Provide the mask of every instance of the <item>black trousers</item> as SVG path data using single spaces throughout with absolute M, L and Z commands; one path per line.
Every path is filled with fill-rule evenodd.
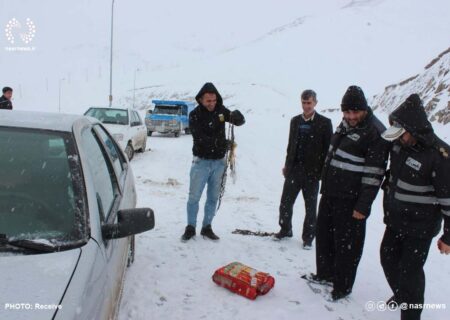
M 352 217 L 356 200 L 331 197 L 323 195 L 320 200 L 316 234 L 316 259 L 317 275 L 322 278 L 332 280 L 335 293 L 351 293 L 356 276 L 357 268 L 362 255 L 365 237 L 366 220 L 358 220 Z
M 398 303 L 415 304 L 424 304 L 425 277 L 423 267 L 427 259 L 428 254 L 432 239 L 425 239 L 415 238 L 401 234 L 387 227 L 381 244 L 380 253 L 381 263 L 387 280 L 395 296 Z M 420 319 L 422 309 L 407 308 L 401 311 L 401 320 L 413 320 Z
M 292 225 L 293 207 L 300 191 L 302 191 L 305 204 L 305 217 L 303 227 L 302 239 L 306 244 L 311 244 L 315 237 L 317 209 L 317 200 L 319 188 L 319 179 L 313 177 L 309 177 L 299 169 L 294 168 L 291 173 L 285 178 L 279 211 L 279 224 L 282 229 L 286 231 L 292 230 Z

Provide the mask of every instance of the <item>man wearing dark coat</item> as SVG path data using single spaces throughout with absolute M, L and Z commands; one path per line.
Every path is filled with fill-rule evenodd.
M 0 98 L 0 110 L 12 110 L 13 108 L 11 100 L 13 92 L 12 88 L 8 87 L 4 87 L 2 90 L 3 95 Z
M 305 215 L 302 234 L 303 246 L 304 249 L 311 249 L 312 243 L 315 237 L 316 220 L 317 212 L 317 201 L 320 176 L 329 146 L 332 133 L 332 127 L 331 120 L 318 113 L 315 109 L 317 102 L 317 94 L 312 90 L 305 90 L 301 95 L 302 114 L 296 116 L 291 119 L 288 144 L 285 165 L 283 169 L 283 174 L 285 178 L 279 212 L 279 224 L 281 228 L 279 232 L 275 235 L 275 239 L 281 239 L 287 237 L 292 237 L 292 223 L 293 207 L 300 191 L 302 191 L 305 204 Z

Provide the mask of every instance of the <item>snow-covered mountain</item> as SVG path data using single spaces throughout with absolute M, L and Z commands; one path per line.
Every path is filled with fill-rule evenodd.
M 425 108 L 429 116 L 431 121 L 436 121 L 443 124 L 450 123 L 450 48 L 443 52 L 426 65 L 422 72 L 411 77 L 396 84 L 390 85 L 386 87 L 384 92 L 374 97 L 372 104 L 375 109 L 380 109 L 384 111 L 389 111 L 396 107 L 406 99 L 411 93 L 418 93 L 423 100 Z

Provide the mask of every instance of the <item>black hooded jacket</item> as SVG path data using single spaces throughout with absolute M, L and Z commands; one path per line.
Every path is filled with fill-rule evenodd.
M 355 199 L 355 204 L 354 209 L 368 217 L 370 213 L 372 204 L 377 194 L 385 173 L 387 162 L 389 147 L 389 143 L 381 138 L 381 134 L 385 129 L 384 125 L 375 117 L 369 107 L 367 117 L 356 127 L 349 127 L 345 120 L 343 120 L 332 137 L 330 148 L 326 157 L 324 169 L 322 175 L 322 182 L 321 193 L 327 196 L 350 199 Z
M 405 147 L 398 141 L 394 142 L 390 152 L 390 172 L 389 177 L 383 185 L 384 193 L 384 221 L 388 227 L 413 237 L 422 238 L 432 238 L 438 234 L 444 218 L 444 234 L 441 239 L 450 246 L 450 147 L 434 134 L 431 124 L 428 120 L 420 99 L 418 95 L 412 95 L 390 115 L 390 121 L 398 123 L 418 141 L 416 145 L 409 147 Z
M 13 108 L 12 104 L 10 100 L 6 99 L 6 97 L 2 96 L 0 98 L 0 109 L 8 110 L 12 110 Z
M 205 159 L 223 159 L 226 153 L 227 147 L 225 128 L 225 121 L 238 126 L 245 124 L 245 117 L 237 110 L 232 112 L 223 105 L 223 99 L 218 91 L 212 83 L 206 83 L 201 89 L 197 95 L 195 100 L 200 104 L 189 114 L 189 122 L 190 128 L 193 138 L 193 155 Z M 216 93 L 217 103 L 214 111 L 210 112 L 201 104 L 200 99 L 206 93 Z

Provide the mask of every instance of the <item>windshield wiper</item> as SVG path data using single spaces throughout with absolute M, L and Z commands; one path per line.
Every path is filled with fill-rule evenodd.
M 58 247 L 53 246 L 48 244 L 33 240 L 25 239 L 10 239 L 4 234 L 0 234 L 0 246 L 11 246 L 26 249 L 35 251 L 40 252 L 53 252 L 58 250 Z

